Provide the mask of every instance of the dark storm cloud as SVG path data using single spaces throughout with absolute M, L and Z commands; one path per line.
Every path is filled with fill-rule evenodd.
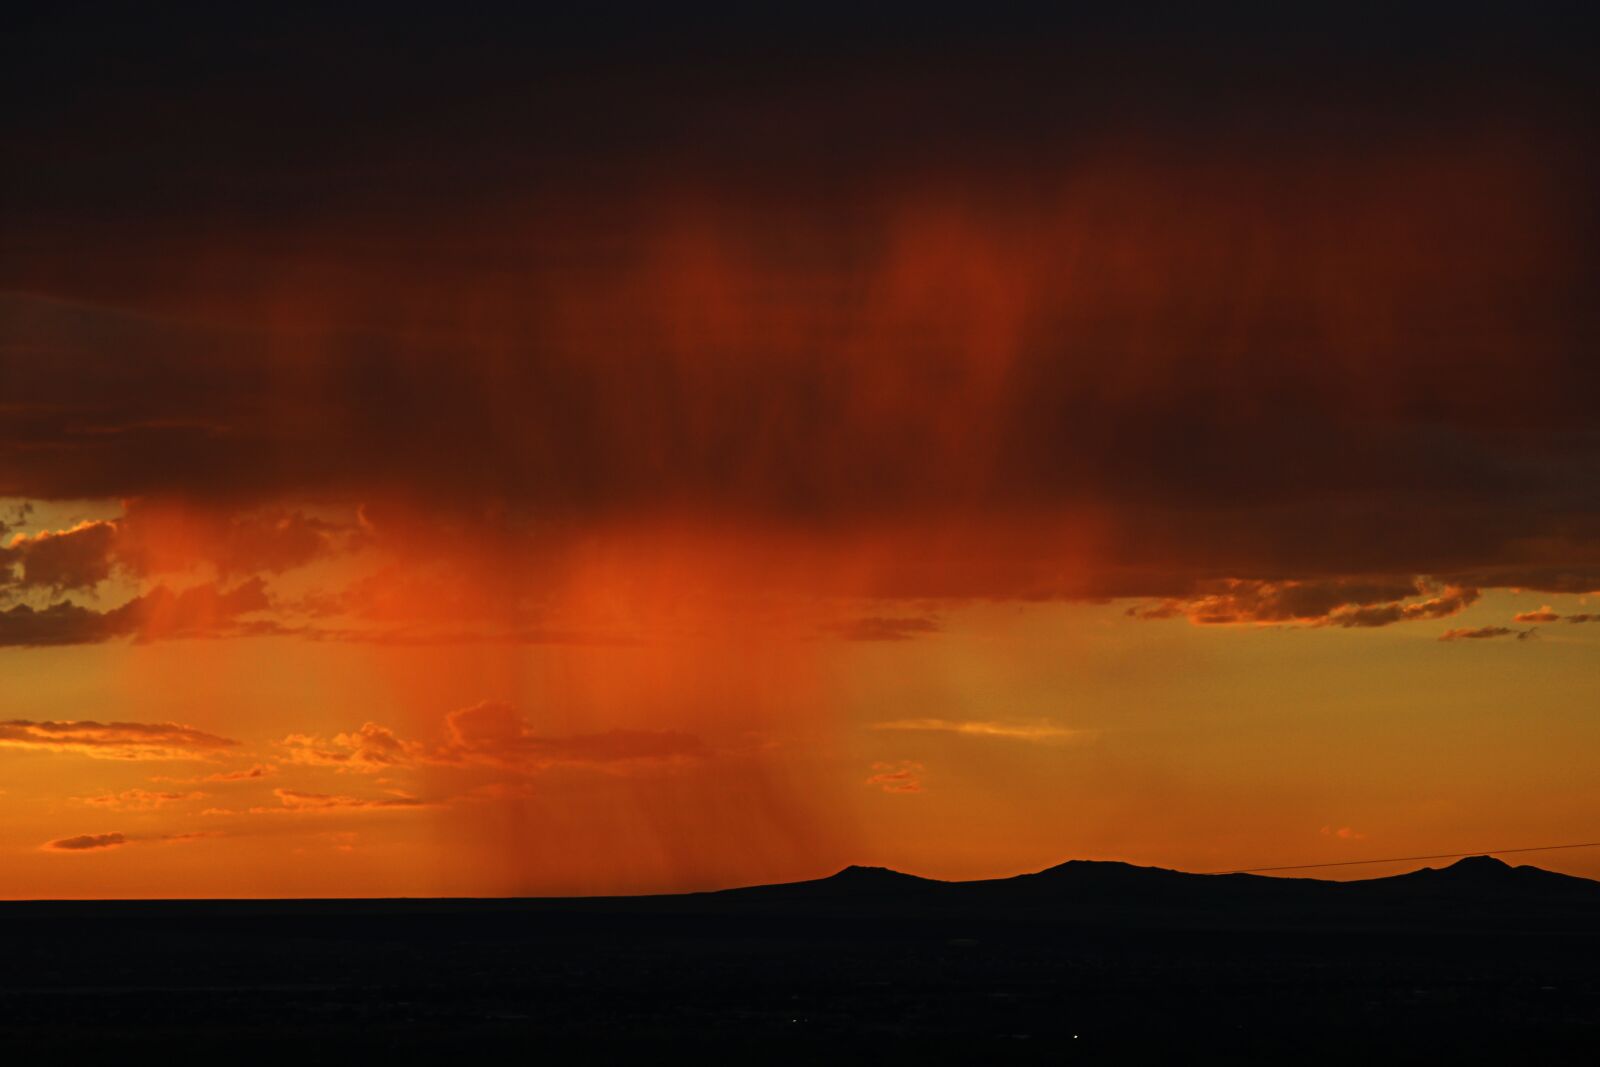
M 0 496 L 174 498 L 221 515 L 252 514 L 286 498 L 404 501 L 414 512 L 560 525 L 675 513 L 825 536 L 889 527 L 905 531 L 875 572 L 884 595 L 1151 597 L 1143 616 L 1366 627 L 1455 614 L 1483 588 L 1600 591 L 1600 361 L 1596 361 L 1593 105 L 1581 39 L 1545 16 L 1387 14 L 1381 32 L 1356 14 L 1293 12 L 1270 17 L 1063 15 L 1054 23 L 857 15 L 843 36 L 820 17 L 506 23 L 493 16 L 430 21 L 212 13 L 178 25 L 156 14 L 134 26 L 40 14 L 7 46 L 14 111 L 6 118 L 8 234 L 0 266 Z M 93 586 L 114 565 L 142 568 L 135 510 L 112 538 L 101 526 L 0 548 L 13 582 L 56 593 Z M 291 511 L 208 533 L 224 576 L 279 572 L 328 554 L 344 534 Z M 61 603 L 0 614 L 0 644 L 69 643 L 143 631 L 125 616 Z M 1093 530 L 1085 545 L 1011 535 L 1063 515 Z M 956 524 L 992 524 L 965 541 Z

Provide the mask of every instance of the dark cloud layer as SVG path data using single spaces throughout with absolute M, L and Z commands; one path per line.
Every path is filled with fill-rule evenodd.
M 1381 34 L 1352 13 L 1297 12 L 1252 19 L 1075 15 L 975 29 L 936 17 L 858 16 L 841 36 L 819 15 L 793 20 L 510 23 L 347 20 L 212 14 L 176 33 L 158 17 L 134 27 L 37 17 L 8 47 L 19 108 L 6 118 L 8 233 L 0 268 L 0 496 L 174 499 L 205 519 L 209 561 L 226 584 L 321 559 L 355 536 L 276 503 L 289 498 L 375 503 L 373 534 L 417 543 L 485 515 L 510 532 L 681 517 L 819 539 L 884 538 L 870 593 L 892 596 L 1142 597 L 1142 616 L 1363 627 L 1455 615 L 1486 588 L 1600 591 L 1600 396 L 1591 67 L 1558 15 L 1389 14 Z M 264 597 L 216 587 L 206 613 L 174 593 L 125 615 L 58 600 L 113 573 L 162 574 L 136 504 L 126 518 L 0 546 L 0 587 L 38 598 L 0 610 L 0 645 L 64 644 L 131 634 L 233 632 Z M 868 618 L 846 637 L 910 637 Z

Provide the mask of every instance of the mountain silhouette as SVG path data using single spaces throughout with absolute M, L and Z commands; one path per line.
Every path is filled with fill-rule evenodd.
M 711 894 L 723 898 L 764 898 L 806 900 L 829 899 L 833 900 L 870 899 L 915 894 L 927 888 L 947 884 L 882 867 L 851 865 L 827 877 L 799 882 L 736 888 Z
M 942 882 L 880 867 L 850 866 L 826 878 L 671 898 L 685 903 L 715 901 L 718 908 L 803 914 L 1050 919 L 1092 925 L 1170 926 L 1182 928 L 1364 926 L 1416 928 L 1470 926 L 1600 929 L 1600 882 L 1526 866 L 1512 866 L 1490 856 L 1473 856 L 1441 868 L 1426 867 L 1403 874 L 1346 881 L 1251 874 L 1203 874 L 1111 861 L 1072 860 L 1035 872 L 1005 878 Z

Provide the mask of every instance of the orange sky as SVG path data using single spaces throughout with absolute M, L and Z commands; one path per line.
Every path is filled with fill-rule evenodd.
M 669 892 L 813 876 L 858 862 L 953 878 L 1013 874 L 1078 856 L 1205 870 L 1562 843 L 1598 837 L 1600 496 L 1590 114 L 1556 43 L 1538 64 L 1475 30 L 1446 48 L 1354 39 L 1360 79 L 1324 38 L 1254 51 L 1249 35 L 1204 51 L 1110 24 L 1044 44 L 1009 38 L 890 35 L 827 61 L 799 34 L 790 63 L 767 63 L 711 33 L 676 50 L 579 32 L 569 46 L 452 38 L 419 56 L 331 27 L 323 44 L 271 32 L 177 59 L 156 79 L 126 56 L 6 131 L 18 157 L 0 273 L 0 898 Z M 38 29 L 37 85 L 117 44 L 77 27 L 66 53 Z M 1551 868 L 1600 877 L 1598 849 L 1530 857 Z

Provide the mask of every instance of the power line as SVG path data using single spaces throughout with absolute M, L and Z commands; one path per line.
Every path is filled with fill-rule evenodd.
M 1477 856 L 1584 848 L 1600 847 L 1600 842 L 1581 843 L 1499 849 L 1468 852 L 1357 860 L 1239 869 L 1212 873 L 1227 874 L 1258 873 L 1401 862 L 1407 862 L 1438 859 L 1457 859 Z

